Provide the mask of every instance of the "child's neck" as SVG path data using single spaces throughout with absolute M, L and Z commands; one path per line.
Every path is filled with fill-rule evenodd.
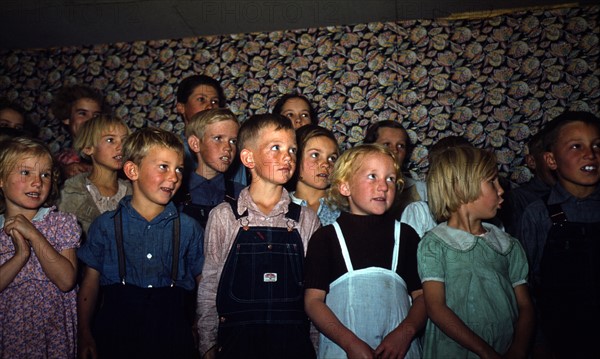
M 195 173 L 204 178 L 208 180 L 210 180 L 217 176 L 220 173 L 207 165 L 199 158 L 198 159 L 198 165 L 195 171 Z
M 269 183 L 259 179 L 251 183 L 249 187 L 249 193 L 253 201 L 258 207 L 263 214 L 268 215 L 272 211 L 275 206 L 281 199 L 283 191 L 283 186 Z
M 579 199 L 582 199 L 587 197 L 593 193 L 598 185 L 594 186 L 585 186 L 574 184 L 565 180 L 559 179 L 560 185 L 571 195 Z
M 115 195 L 118 191 L 118 179 L 116 171 L 112 171 L 102 168 L 98 166 L 93 166 L 88 178 L 96 187 L 99 191 L 102 196 L 107 197 L 111 197 Z
M 18 215 L 22 215 L 30 221 L 32 221 L 35 216 L 39 210 L 39 208 L 35 209 L 26 209 L 21 207 L 17 207 L 13 205 L 7 205 L 7 206 L 4 212 L 4 217 L 5 219 L 11 217 L 13 217 Z
M 465 209 L 463 205 L 455 212 L 453 212 L 447 222 L 447 226 L 454 228 L 459 229 L 474 235 L 483 235 L 486 231 L 482 225 L 482 222 L 480 218 L 476 218 Z
M 295 197 L 300 199 L 305 200 L 310 208 L 317 212 L 320 206 L 320 199 L 325 196 L 325 190 L 319 190 L 308 186 L 301 182 L 298 182 L 296 188 L 294 195 Z
M 149 222 L 156 218 L 159 214 L 163 212 L 166 206 L 157 204 L 153 202 L 147 201 L 142 201 L 134 195 L 131 201 L 131 206 L 145 219 Z

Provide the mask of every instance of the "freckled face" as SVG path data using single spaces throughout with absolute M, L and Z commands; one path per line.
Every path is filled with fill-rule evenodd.
M 17 164 L 5 179 L 0 180 L 0 186 L 4 195 L 7 213 L 11 213 L 11 216 L 35 212 L 44 204 L 50 192 L 52 184 L 52 160 L 47 156 L 37 156 L 25 155 Z
M 351 213 L 359 215 L 380 215 L 384 213 L 391 207 L 395 196 L 397 175 L 393 160 L 390 156 L 378 153 L 373 153 L 364 156 L 358 169 L 351 177 L 349 181 L 340 184 L 340 193 L 348 198 Z
M 138 202 L 141 206 L 155 205 L 166 206 L 181 185 L 183 166 L 183 153 L 179 153 L 172 149 L 159 146 L 154 146 L 142 160 L 139 166 L 133 164 L 133 174 L 126 171 L 127 176 L 133 181 L 134 189 L 137 189 L 139 196 L 137 196 Z
M 274 130 L 274 127 L 268 129 L 268 127 L 260 131 L 260 137 L 257 141 L 252 154 L 255 166 L 255 172 L 258 178 L 267 182 L 279 185 L 287 183 L 291 178 L 296 166 L 296 153 L 297 149 L 295 131 L 287 129 Z
M 228 169 L 236 155 L 237 151 L 237 137 L 239 126 L 237 122 L 230 120 L 226 120 L 206 125 L 204 135 L 199 144 L 199 152 L 201 156 L 198 166 L 205 166 L 215 176 L 219 173 L 223 173 Z

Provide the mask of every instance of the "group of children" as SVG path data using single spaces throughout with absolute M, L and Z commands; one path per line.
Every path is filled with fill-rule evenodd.
M 426 184 L 405 179 L 401 169 L 410 145 L 406 131 L 395 122 L 383 121 L 369 129 L 364 143 L 341 153 L 332 132 L 317 125 L 315 111 L 304 96 L 288 95 L 275 105 L 273 114 L 255 115 L 241 124 L 225 106 L 222 90 L 203 75 L 182 81 L 177 107 L 185 122 L 185 138 L 153 127 L 131 132 L 122 120 L 102 114 L 78 123 L 73 151 L 91 166 L 60 184 L 55 157 L 42 142 L 26 136 L 0 140 L 0 348 L 1 358 L 278 358 L 526 358 L 531 351 L 563 357 L 588 357 L 599 352 L 592 343 L 598 330 L 574 330 L 597 322 L 599 311 L 600 150 L 600 122 L 589 113 L 567 112 L 548 123 L 541 136 L 543 158 L 557 184 L 525 208 L 515 238 L 488 222 L 498 214 L 504 200 L 494 153 L 456 142 L 432 153 Z M 424 230 L 399 221 L 411 201 L 433 218 Z

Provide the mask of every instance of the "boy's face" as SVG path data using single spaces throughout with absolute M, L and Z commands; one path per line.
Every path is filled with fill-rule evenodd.
M 282 107 L 281 114 L 287 118 L 292 122 L 294 129 L 297 129 L 303 126 L 311 123 L 310 109 L 308 104 L 301 98 L 291 98 L 286 101 Z
M 121 169 L 123 165 L 122 160 L 122 144 L 127 135 L 127 129 L 123 126 L 114 126 L 103 132 L 95 145 L 84 149 L 83 151 L 86 155 L 90 156 L 95 166 L 110 171 L 116 171 Z
M 600 159 L 600 135 L 598 127 L 578 121 L 564 125 L 561 129 L 556 141 L 552 148 L 552 152 L 546 152 L 545 157 L 547 163 L 550 169 L 554 170 L 561 185 L 570 193 L 577 197 L 582 198 L 592 193 L 600 181 L 600 173 L 599 169 Z
M 341 195 L 348 197 L 349 204 L 351 213 L 358 215 L 380 215 L 386 212 L 392 206 L 395 196 L 397 175 L 393 160 L 391 156 L 378 153 L 372 153 L 366 155 L 360 159 L 360 165 L 356 172 L 352 173 L 349 181 L 341 183 L 339 189 Z
M 93 117 L 101 114 L 101 108 L 99 103 L 92 99 L 88 98 L 81 98 L 74 103 L 71 109 L 71 113 L 70 118 L 63 120 L 63 123 L 68 126 L 68 130 L 73 137 L 77 135 L 82 124 Z
M 382 127 L 378 129 L 378 137 L 375 143 L 383 145 L 392 151 L 396 156 L 398 164 L 402 166 L 406 156 L 407 152 L 408 142 L 408 138 L 406 132 L 402 130 L 397 128 Z
M 219 107 L 219 99 L 217 90 L 213 87 L 209 85 L 199 85 L 194 89 L 192 93 L 188 98 L 186 103 L 178 102 L 176 106 L 177 112 L 183 116 L 184 122 L 186 125 L 193 115 L 202 111 Z
M 224 172 L 228 169 L 236 155 L 237 151 L 237 137 L 239 126 L 237 122 L 229 120 L 225 120 L 207 125 L 203 136 L 198 143 L 198 166 L 205 166 L 202 172 L 212 172 L 212 177 L 204 176 L 209 179 L 220 173 Z
M 145 207 L 155 205 L 164 206 L 168 203 L 179 188 L 181 184 L 183 168 L 183 154 L 172 149 L 160 146 L 153 146 L 142 160 L 139 166 L 129 161 L 126 164 L 126 168 L 125 173 L 133 183 L 134 193 L 134 202 Z
M 243 149 L 249 152 L 245 165 L 251 168 L 253 177 L 277 185 L 282 185 L 288 182 L 292 176 L 295 169 L 296 161 L 296 153 L 297 149 L 295 132 L 290 129 L 282 129 L 276 130 L 274 125 L 261 130 L 251 149 Z

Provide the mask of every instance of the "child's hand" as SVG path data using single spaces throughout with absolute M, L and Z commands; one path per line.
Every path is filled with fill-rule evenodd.
M 27 241 L 19 231 L 14 229 L 14 222 L 15 222 L 14 218 L 8 218 L 5 222 L 4 230 L 7 235 L 9 235 L 15 247 L 15 256 L 22 256 L 25 258 L 29 258 L 31 251 L 30 245 Z
M 394 330 L 388 334 L 376 349 L 375 354 L 378 359 L 400 359 L 404 358 L 412 342 L 413 336 L 400 330 Z
M 357 340 L 349 345 L 349 347 L 347 350 L 345 349 L 348 359 L 375 359 L 375 351 L 365 342 L 357 338 Z
M 98 355 L 97 356 L 97 351 L 95 342 L 91 334 L 80 334 L 79 341 L 79 352 L 78 359 L 96 359 Z
M 18 234 L 27 241 L 31 244 L 41 237 L 43 236 L 27 218 L 20 214 L 13 217 L 8 218 L 5 222 L 4 230 L 10 235 L 14 238 Z

